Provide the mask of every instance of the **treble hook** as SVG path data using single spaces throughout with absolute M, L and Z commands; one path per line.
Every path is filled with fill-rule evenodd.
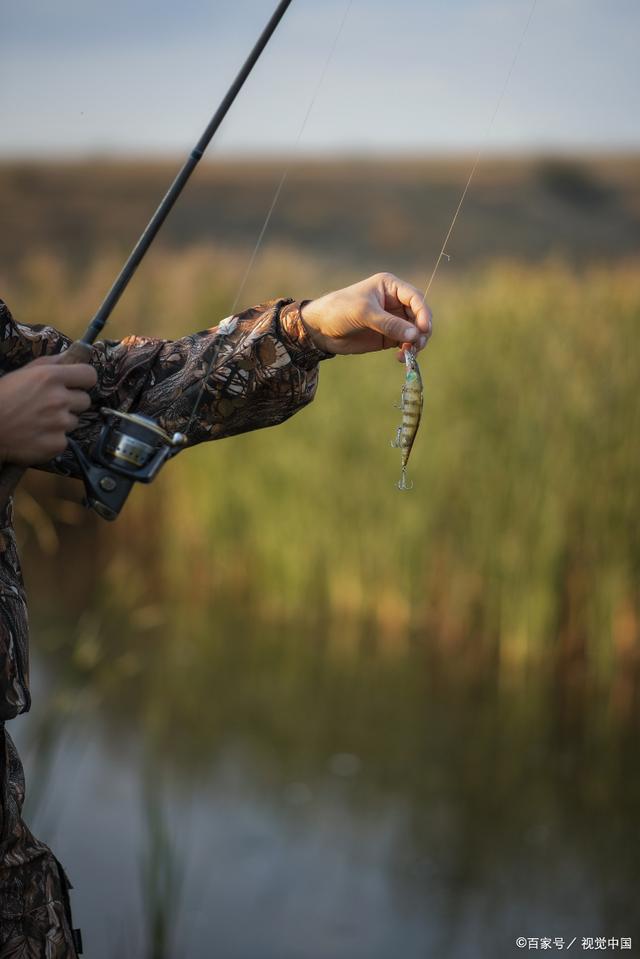
M 412 489 L 414 485 L 412 480 L 408 485 L 406 479 L 406 468 L 403 468 L 402 471 L 401 479 L 396 483 L 396 487 L 400 490 L 406 490 L 408 491 Z

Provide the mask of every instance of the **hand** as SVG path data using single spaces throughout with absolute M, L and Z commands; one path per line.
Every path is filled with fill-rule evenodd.
M 64 365 L 60 363 L 61 355 L 40 358 L 0 378 L 0 460 L 23 465 L 29 465 L 48 461 L 63 451 L 67 445 L 67 434 L 77 426 L 79 414 L 89 409 L 91 402 L 87 391 L 96 385 L 97 377 L 95 370 L 89 364 Z
M 403 359 L 402 350 L 414 347 L 419 350 L 424 347 L 431 333 L 431 314 L 419 290 L 389 273 L 380 273 L 353 285 L 325 295 L 304 305 L 301 312 L 302 321 L 315 345 L 326 352 L 344 354 L 363 353 L 396 347 L 402 348 L 397 358 Z

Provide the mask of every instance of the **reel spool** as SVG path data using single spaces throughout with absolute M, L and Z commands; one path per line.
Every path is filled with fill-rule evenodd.
M 163 464 L 189 442 L 184 434 L 176 433 L 172 436 L 162 429 L 155 420 L 145 416 L 102 408 L 101 412 L 105 422 L 89 460 L 71 437 L 68 445 L 75 456 L 81 471 L 86 493 L 86 505 L 103 518 L 111 521 L 116 519 L 135 482 L 150 483 L 155 477 Z

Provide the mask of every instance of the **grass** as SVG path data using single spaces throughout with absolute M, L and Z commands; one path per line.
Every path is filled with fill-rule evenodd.
M 283 426 L 201 447 L 179 456 L 150 488 L 135 490 L 118 525 L 91 525 L 75 555 L 79 580 L 99 592 L 96 603 L 109 617 L 125 616 L 129 622 L 197 634 L 211 611 L 237 617 L 239 608 L 264 623 L 294 623 L 311 630 L 328 623 L 342 651 L 369 635 L 390 652 L 411 642 L 426 642 L 455 658 L 460 673 L 496 663 L 501 677 L 526 676 L 529 669 L 560 670 L 578 684 L 587 675 L 616 683 L 620 698 L 634 695 L 626 679 L 637 666 L 640 613 L 639 486 L 640 279 L 635 262 L 577 272 L 553 260 L 535 267 L 503 261 L 447 284 L 444 275 L 434 289 L 435 334 L 422 360 L 425 395 L 424 416 L 410 465 L 415 491 L 402 495 L 393 486 L 399 475 L 398 453 L 390 448 L 403 372 L 390 354 L 338 359 L 322 365 L 316 402 Z M 115 329 L 170 335 L 208 325 L 225 315 L 233 284 L 222 285 L 212 277 L 242 272 L 236 258 L 202 248 L 181 254 L 158 254 L 123 304 Z M 69 328 L 68 315 L 86 316 L 114 265 L 105 259 L 79 283 L 50 256 L 24 269 L 18 297 L 23 316 Z M 279 292 L 314 296 L 326 283 L 303 257 L 289 259 L 275 251 L 264 257 L 246 297 L 280 283 Z M 55 514 L 73 518 L 73 508 L 51 502 L 54 488 L 37 477 L 30 490 Z M 87 536 L 100 559 L 93 580 L 86 572 Z M 74 569 L 73 543 L 65 543 L 69 572 Z
M 117 524 L 107 525 L 78 507 L 79 486 L 31 471 L 17 501 L 38 663 L 31 723 L 37 722 L 35 795 L 43 796 L 61 727 L 105 720 L 115 756 L 140 743 L 146 835 L 139 866 L 150 954 L 163 954 L 174 930 L 165 906 L 180 891 L 186 868 L 166 814 L 164 785 L 175 783 L 181 806 L 237 748 L 246 757 L 251 792 L 291 826 L 310 821 L 282 798 L 291 782 L 306 782 L 321 803 L 323 790 L 377 825 L 388 801 L 400 804 L 407 827 L 388 854 L 398 894 L 430 902 L 436 880 L 457 890 L 477 876 L 499 906 L 514 875 L 529 902 L 544 902 L 550 863 L 559 875 L 571 863 L 593 885 L 595 909 L 628 934 L 635 863 L 629 839 L 637 811 L 636 755 L 640 653 L 639 445 L 640 281 L 638 254 L 638 157 L 625 159 L 483 162 L 451 250 L 434 286 L 435 335 L 422 359 L 426 411 L 410 464 L 414 492 L 398 493 L 399 455 L 390 448 L 403 372 L 391 355 L 336 359 L 322 366 L 317 401 L 281 427 L 215 443 L 178 456 L 149 488 L 136 489 Z M 380 268 L 391 268 L 423 285 L 468 171 L 466 162 L 417 162 L 296 166 L 243 300 L 313 296 Z M 0 283 L 17 318 L 80 333 L 173 171 L 169 164 L 0 165 Z M 137 332 L 173 337 L 210 325 L 228 313 L 281 166 L 204 168 L 116 310 L 109 336 Z M 348 787 L 327 774 L 329 757 L 345 752 L 357 756 L 363 771 Z M 488 914 L 500 942 L 501 916 Z

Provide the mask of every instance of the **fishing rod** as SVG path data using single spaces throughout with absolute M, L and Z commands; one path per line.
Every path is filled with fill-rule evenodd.
M 114 520 L 121 510 L 134 482 L 149 483 L 157 474 L 162 464 L 187 443 L 187 437 L 180 433 L 169 435 L 152 418 L 108 409 L 101 409 L 105 422 L 90 460 L 70 437 L 69 446 L 77 459 L 85 485 L 87 505 L 105 519 Z M 281 0 L 200 138 L 190 153 L 130 254 L 120 272 L 81 338 L 73 342 L 61 356 L 64 364 L 88 363 L 91 356 L 91 345 L 95 342 L 156 236 L 290 5 L 293 0 Z M 8 463 L 0 469 L 0 511 L 5 507 L 26 471 L 26 467 Z

